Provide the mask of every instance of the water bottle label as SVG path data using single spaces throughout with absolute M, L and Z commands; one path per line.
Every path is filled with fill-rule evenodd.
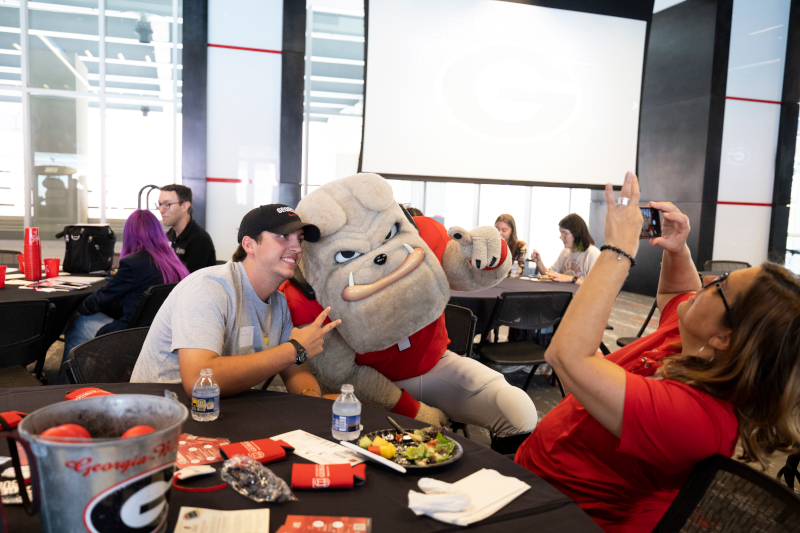
M 332 427 L 333 431 L 346 432 L 355 432 L 360 431 L 360 415 L 348 416 L 333 414 Z
M 198 413 L 212 413 L 219 410 L 219 400 L 220 396 L 218 396 L 207 398 L 200 398 L 193 396 L 192 399 L 192 411 Z

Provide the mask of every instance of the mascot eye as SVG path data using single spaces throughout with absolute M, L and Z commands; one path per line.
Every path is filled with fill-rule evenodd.
M 399 223 L 395 223 L 392 227 L 389 233 L 386 237 L 385 240 L 389 240 L 390 239 L 396 235 L 399 229 Z
M 334 258 L 337 263 L 345 263 L 364 254 L 358 252 L 352 251 L 343 251 L 337 253 Z

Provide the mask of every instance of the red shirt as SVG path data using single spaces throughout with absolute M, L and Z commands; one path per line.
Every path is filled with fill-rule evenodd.
M 611 354 L 607 358 L 627 370 L 626 386 L 621 439 L 617 438 L 592 417 L 571 393 L 543 419 L 517 452 L 515 460 L 573 499 L 607 532 L 651 532 L 685 482 L 696 463 L 714 454 L 733 455 L 738 436 L 738 425 L 733 406 L 698 389 L 673 380 L 648 379 L 661 364 L 658 360 L 679 351 L 669 344 L 680 341 L 676 306 L 689 297 L 691 293 L 673 298 L 664 308 L 657 331 Z

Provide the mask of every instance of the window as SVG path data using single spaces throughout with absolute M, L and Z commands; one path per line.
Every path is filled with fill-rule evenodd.
M 137 206 L 137 192 L 144 185 L 180 182 L 181 170 L 181 0 L 154 0 L 140 4 L 122 0 L 105 0 L 103 10 L 94 0 L 46 0 L 39 2 L 0 1 L 0 167 L 0 233 L 7 238 L 18 238 L 24 226 L 39 226 L 42 239 L 50 239 L 68 223 L 107 222 L 120 232 L 124 221 Z

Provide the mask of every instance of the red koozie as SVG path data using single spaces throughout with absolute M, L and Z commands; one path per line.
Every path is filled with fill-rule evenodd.
M 246 455 L 262 463 L 267 463 L 276 461 L 286 457 L 286 451 L 294 451 L 293 447 L 287 443 L 281 440 L 276 441 L 271 439 L 262 439 L 253 441 L 245 441 L 237 443 L 222 445 L 220 447 L 221 452 L 228 458 L 238 455 Z
M 292 488 L 297 489 L 351 488 L 355 485 L 362 485 L 365 481 L 367 464 L 363 463 L 352 467 L 348 464 L 319 465 L 315 464 L 297 464 L 293 464 L 291 483 Z
M 24 239 L 24 245 L 25 279 L 31 281 L 36 281 L 41 280 L 42 274 L 41 247 L 39 233 L 39 229 L 35 227 L 25 228 Z
M 65 400 L 75 400 L 98 396 L 112 395 L 114 394 L 101 389 L 93 387 L 88 387 L 70 391 L 65 395 Z

